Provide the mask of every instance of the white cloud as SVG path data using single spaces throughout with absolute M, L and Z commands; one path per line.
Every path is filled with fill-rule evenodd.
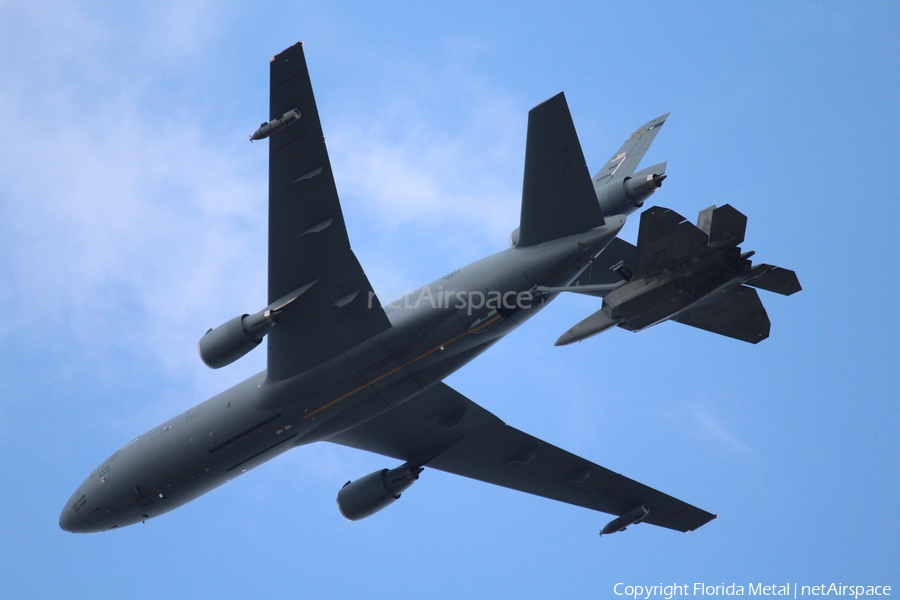
M 63 3 L 49 3 L 2 9 L 7 25 L 0 25 L 4 85 L 0 92 L 0 128 L 10 142 L 0 150 L 0 218 L 3 222 L 5 258 L 0 258 L 10 313 L 41 316 L 0 324 L 0 336 L 37 327 L 49 336 L 61 330 L 72 332 L 100 353 L 124 348 L 157 362 L 170 377 L 191 378 L 204 388 L 204 376 L 196 376 L 195 342 L 205 330 L 241 312 L 257 310 L 265 300 L 266 210 L 265 154 L 258 147 L 215 138 L 215 125 L 198 116 L 201 109 L 165 101 L 166 77 L 180 68 L 173 56 L 202 52 L 216 32 L 200 8 L 171 11 L 167 6 L 135 12 L 132 31 L 110 28 L 101 12 Z M 437 251 L 478 243 L 501 244 L 517 221 L 525 115 L 503 92 L 462 74 L 458 61 L 473 61 L 471 47 L 460 58 L 459 43 L 452 45 L 449 67 L 429 74 L 432 82 L 409 79 L 410 88 L 363 112 L 339 107 L 327 135 L 345 206 L 370 218 L 375 243 L 390 243 L 397 226 L 414 223 L 429 236 L 445 240 Z M 403 270 L 388 257 L 365 265 L 377 285 L 403 290 L 425 282 L 388 274 Z M 454 118 L 445 118 L 447 90 L 455 90 L 449 109 Z M 58 16 L 44 23 L 42 15 L 50 10 Z M 135 55 L 121 55 L 126 45 Z
M 345 116 L 337 128 L 329 132 L 329 145 L 335 161 L 348 167 L 342 170 L 341 188 L 344 195 L 366 199 L 372 212 L 380 215 L 391 226 L 414 220 L 429 224 L 453 222 L 462 226 L 474 227 L 483 235 L 509 235 L 509 224 L 517 221 L 521 184 L 523 153 L 519 138 L 524 139 L 524 119 L 520 113 L 512 118 L 509 103 L 499 93 L 476 95 L 467 89 L 458 93 L 468 103 L 452 123 L 440 122 L 443 112 L 436 107 L 433 114 L 422 114 L 423 110 L 411 107 L 408 97 L 384 108 L 382 114 Z
M 265 301 L 265 182 L 263 174 L 249 171 L 256 161 L 247 149 L 219 148 L 203 127 L 180 116 L 160 119 L 149 115 L 139 89 L 145 75 L 123 80 L 115 59 L 114 35 L 75 9 L 59 6 L 67 17 L 50 21 L 47 29 L 34 26 L 40 7 L 14 15 L 25 30 L 14 37 L 23 47 L 3 52 L 16 58 L 7 62 L 3 80 L 11 82 L 0 91 L 0 128 L 12 142 L 0 149 L 0 204 L 6 252 L 2 265 L 11 312 L 24 318 L 1 325 L 0 334 L 20 329 L 55 331 L 70 328 L 102 349 L 105 340 L 151 355 L 170 373 L 180 372 L 181 347 L 189 352 L 208 324 L 227 310 L 246 310 L 248 303 Z M 33 50 L 31 69 L 15 64 Z M 51 34 L 60 37 L 55 44 L 45 44 Z
M 715 415 L 711 409 L 696 403 L 690 403 L 680 406 L 681 420 L 695 438 L 718 447 L 735 453 L 755 455 L 755 451 L 737 434 L 733 431 L 733 427 L 721 418 Z

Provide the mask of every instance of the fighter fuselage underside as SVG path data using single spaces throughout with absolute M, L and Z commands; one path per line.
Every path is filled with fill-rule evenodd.
M 732 285 L 739 286 L 752 267 L 751 261 L 740 253 L 740 248 L 732 247 L 721 253 L 707 257 L 696 257 L 696 260 L 651 277 L 629 283 L 607 294 L 604 300 L 604 311 L 624 329 L 636 332 L 657 324 L 674 316 L 721 289 Z
M 406 401 L 453 373 L 542 309 L 555 295 L 542 295 L 534 291 L 537 286 L 563 286 L 572 282 L 618 233 L 625 221 L 624 216 L 606 217 L 606 224 L 588 232 L 529 247 L 507 249 L 451 273 L 384 307 L 393 327 L 328 361 L 289 379 L 274 381 L 263 371 L 145 433 L 112 455 L 91 473 L 71 497 L 59 521 L 64 529 L 77 532 L 101 531 L 145 521 L 184 504 L 296 446 L 323 440 L 359 425 Z M 435 455 L 407 456 L 407 462 L 425 465 Z

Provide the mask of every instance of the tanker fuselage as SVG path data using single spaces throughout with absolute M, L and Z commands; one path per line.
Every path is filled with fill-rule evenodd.
M 383 307 L 393 327 L 328 361 L 287 380 L 270 380 L 265 370 L 141 435 L 100 464 L 77 489 L 60 515 L 60 527 L 73 532 L 97 532 L 140 522 L 172 510 L 296 446 L 323 440 L 360 424 L 405 401 L 453 373 L 542 309 L 554 296 L 534 291 L 539 286 L 568 285 L 615 236 L 626 220 L 621 216 L 606 218 L 606 225 L 577 235 L 525 248 L 511 248 L 465 266 Z

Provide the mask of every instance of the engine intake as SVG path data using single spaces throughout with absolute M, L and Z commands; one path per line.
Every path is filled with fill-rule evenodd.
M 401 493 L 414 483 L 423 469 L 419 467 L 413 467 L 405 464 L 392 470 L 384 469 L 372 473 L 354 481 L 348 481 L 338 493 L 336 498 L 339 510 L 346 519 L 353 521 L 361 520 L 381 510 L 400 498 Z

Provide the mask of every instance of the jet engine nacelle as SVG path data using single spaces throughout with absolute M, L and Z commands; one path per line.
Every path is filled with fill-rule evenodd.
M 599 534 L 602 535 L 623 531 L 630 525 L 639 523 L 644 520 L 650 511 L 647 505 L 640 505 L 608 523 Z
M 629 177 L 611 182 L 601 187 L 596 190 L 598 200 L 603 215 L 629 214 L 641 207 L 644 203 L 655 191 L 661 187 L 662 181 L 666 178 L 665 171 L 666 163 L 662 163 L 643 170 Z
M 352 482 L 348 481 L 337 494 L 337 502 L 339 510 L 346 519 L 353 521 L 361 520 L 381 510 L 400 498 L 401 493 L 416 481 L 422 468 L 404 465 L 391 470 L 385 469 L 371 473 Z
M 519 239 L 520 228 L 517 227 L 511 232 L 509 241 L 511 247 L 516 247 L 518 243 Z
M 249 137 L 251 141 L 264 139 L 268 137 L 273 133 L 285 128 L 297 121 L 300 117 L 300 111 L 295 108 L 283 114 L 283 116 L 261 124 L 259 128 Z
M 198 342 L 198 351 L 203 362 L 212 369 L 220 368 L 232 363 L 245 355 L 258 346 L 268 332 L 276 323 L 271 311 L 267 309 L 251 315 L 245 314 L 234 318 L 219 326 L 208 331 Z
M 246 314 L 236 317 L 217 327 L 209 330 L 198 342 L 198 351 L 203 362 L 211 368 L 218 368 L 231 364 L 257 347 L 265 336 L 278 322 L 285 310 L 318 281 L 316 280 L 283 297 L 257 313 L 250 315 Z

